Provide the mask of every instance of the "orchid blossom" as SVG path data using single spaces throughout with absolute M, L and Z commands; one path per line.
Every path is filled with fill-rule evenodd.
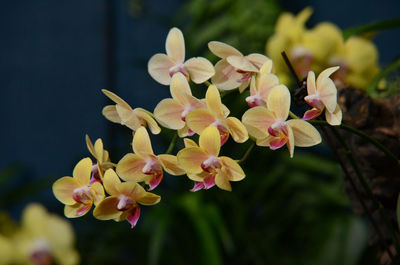
M 156 121 L 152 117 L 149 112 L 141 108 L 132 109 L 131 106 L 118 96 L 110 91 L 103 89 L 102 92 L 109 98 L 117 104 L 115 105 L 109 105 L 103 108 L 102 112 L 105 117 L 112 122 L 119 123 L 128 127 L 134 132 L 141 126 L 148 126 L 150 130 L 153 134 L 160 134 L 161 130 Z
M 328 77 L 333 73 L 339 69 L 339 67 L 331 67 L 321 72 L 315 82 L 315 73 L 311 71 L 308 73 L 307 84 L 307 89 L 308 95 L 304 98 L 307 103 L 313 108 L 309 110 L 304 114 L 303 119 L 306 120 L 312 119 L 318 117 L 322 112 L 325 108 L 325 115 L 327 122 L 331 125 L 340 125 L 342 118 L 342 112 L 338 103 L 337 102 L 337 89 L 334 82 Z
M 152 190 L 157 187 L 163 178 L 163 169 L 171 175 L 183 175 L 185 172 L 178 164 L 176 156 L 167 154 L 163 154 L 156 156 L 153 151 L 149 135 L 144 127 L 140 127 L 136 132 L 133 138 L 132 145 L 134 153 L 128 153 L 120 160 L 116 168 L 116 172 L 123 180 L 128 181 L 141 182 L 143 181 L 150 186 L 149 190 Z
M 212 64 L 206 59 L 202 57 L 191 58 L 185 62 L 185 46 L 183 34 L 178 28 L 172 28 L 169 32 L 166 41 L 166 54 L 159 53 L 152 56 L 148 63 L 148 71 L 152 78 L 161 84 L 165 85 L 169 85 L 174 74 L 180 72 L 189 80 L 191 80 L 195 83 L 199 84 L 204 82 L 213 76 L 215 72 Z
M 210 41 L 208 45 L 211 52 L 221 59 L 215 66 L 215 74 L 212 78 L 212 83 L 222 90 L 230 90 L 238 88 L 241 93 L 249 86 L 251 78 L 254 74 L 259 73 L 264 64 L 271 60 L 264 55 L 255 53 L 245 56 L 239 51 L 230 45 L 216 41 Z
M 110 220 L 121 221 L 126 220 L 130 223 L 132 228 L 135 226 L 140 215 L 140 207 L 137 203 L 144 205 L 153 205 L 158 203 L 162 199 L 158 195 L 148 192 L 140 185 L 134 182 L 121 182 L 121 181 L 113 169 L 108 169 L 105 174 L 104 179 L 104 188 L 110 196 L 102 200 L 95 208 L 93 214 L 98 220 Z
M 170 86 L 170 91 L 172 98 L 163 99 L 156 107 L 154 111 L 154 114 L 158 122 L 163 126 L 167 128 L 177 130 L 180 137 L 190 136 L 195 133 L 189 129 L 186 124 L 186 115 L 193 110 L 201 108 L 206 108 L 206 104 L 200 100 L 192 96 L 189 84 L 183 74 L 177 72 L 172 78 Z
M 248 138 L 248 134 L 246 129 L 242 123 L 237 118 L 233 117 L 227 117 L 228 113 L 224 109 L 218 89 L 214 85 L 210 85 L 206 93 L 206 101 L 207 109 L 197 109 L 190 112 L 186 117 L 186 121 L 189 128 L 193 131 L 198 134 L 202 133 L 204 129 L 211 125 L 216 127 L 219 131 L 221 136 L 221 146 L 228 140 L 230 134 L 235 142 L 241 143 L 245 142 Z
M 78 162 L 73 171 L 73 177 L 64 177 L 58 180 L 54 183 L 52 188 L 55 196 L 59 201 L 65 204 L 64 212 L 65 216 L 70 218 L 79 217 L 87 213 L 91 208 L 94 202 L 95 205 L 105 197 L 103 186 L 99 182 L 95 182 L 90 185 L 90 180 L 92 169 L 92 162 L 90 158 L 84 158 Z
M 199 146 L 192 142 L 185 143 L 187 147 L 178 152 L 177 156 L 179 163 L 186 171 L 189 178 L 195 182 L 195 186 L 191 191 L 195 191 L 203 188 L 207 189 L 215 185 L 224 190 L 231 191 L 231 186 L 230 181 L 241 181 L 245 176 L 244 172 L 237 162 L 230 158 L 225 156 L 218 157 L 221 145 L 220 142 L 220 137 L 218 129 L 213 126 L 208 126 L 201 134 L 199 138 Z
M 287 120 L 289 114 L 290 104 L 290 93 L 286 86 L 280 85 L 272 89 L 267 100 L 267 107 L 258 106 L 250 109 L 245 112 L 242 118 L 243 123 L 249 132 L 249 134 L 256 138 L 256 144 L 260 146 L 269 146 L 273 151 L 285 145 L 287 145 L 291 157 L 293 157 L 294 150 L 294 146 L 305 147 L 316 145 L 321 142 L 321 137 L 317 130 L 310 124 L 303 120 L 297 119 Z
M 94 145 L 93 144 L 89 136 L 87 135 L 86 134 L 85 141 L 86 139 L 86 144 L 89 151 L 96 160 L 96 164 L 93 164 L 92 169 L 92 174 L 91 178 L 90 183 L 91 184 L 96 181 L 100 182 L 101 184 L 105 170 L 110 167 L 111 164 L 108 151 L 103 148 L 103 143 L 101 139 L 97 139 Z

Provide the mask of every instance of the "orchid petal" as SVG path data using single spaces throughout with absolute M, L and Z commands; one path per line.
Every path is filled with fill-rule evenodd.
M 187 138 L 182 139 L 184 140 L 184 146 L 187 147 L 198 147 L 198 146 L 195 141 L 192 141 L 194 140 Z
M 197 174 L 202 172 L 203 170 L 201 166 L 202 162 L 206 160 L 209 156 L 209 154 L 200 148 L 195 147 L 191 147 L 189 148 L 185 148 L 179 151 L 177 155 L 177 158 L 179 163 L 184 169 L 190 173 Z
M 258 139 L 256 139 L 256 145 L 259 146 L 264 146 L 268 147 L 270 146 L 270 142 L 276 137 L 274 137 L 268 134 L 269 135 L 264 138 Z
M 146 157 L 150 155 L 154 155 L 154 152 L 152 148 L 150 139 L 149 135 L 147 131 L 144 127 L 140 127 L 136 132 L 133 138 L 132 144 L 133 150 L 136 154 L 142 157 Z
M 116 183 L 115 188 L 118 192 L 118 194 L 124 195 L 130 198 L 135 201 L 138 199 L 136 198 L 140 198 L 144 196 L 146 192 L 142 186 L 135 182 L 129 181 L 125 181 L 127 182 Z
M 214 185 L 215 187 L 215 176 L 210 174 L 209 175 L 205 177 L 203 181 L 204 189 L 207 189 L 205 190 L 212 188 Z
M 145 159 L 136 154 L 129 153 L 124 156 L 119 162 L 116 168 L 116 171 L 118 175 L 122 179 L 126 181 L 133 181 L 138 182 L 143 181 L 146 177 L 147 179 L 147 175 L 142 172 L 142 170 L 146 163 Z
M 292 129 L 294 138 L 294 145 L 296 146 L 303 147 L 307 147 L 315 145 L 321 142 L 321 137 L 318 131 L 309 123 L 303 120 L 297 119 L 294 119 L 287 121 L 287 125 Z
M 59 179 L 54 183 L 52 187 L 53 193 L 58 200 L 64 204 L 68 205 L 72 205 L 76 203 L 76 202 L 73 198 L 73 193 L 75 189 L 80 187 L 80 183 L 75 180 L 74 178 L 70 177 L 64 177 Z
M 266 63 L 268 62 L 271 63 L 271 64 L 270 68 L 272 68 L 272 60 L 270 60 L 267 56 L 257 53 L 253 53 L 246 56 L 244 57 L 259 69 Z M 258 73 L 258 70 L 257 71 Z
M 314 108 L 310 110 L 307 110 L 304 114 L 302 118 L 302 120 L 310 120 L 315 118 L 319 116 L 322 112 L 320 109 Z
M 104 89 L 102 89 L 102 92 L 110 99 L 118 105 L 126 109 L 132 110 L 132 109 L 128 103 L 126 102 L 121 98 L 114 93 L 108 90 Z
M 257 67 L 252 64 L 246 57 L 240 56 L 231 55 L 225 59 L 227 60 L 229 64 L 238 69 L 248 72 L 258 72 L 258 71 Z
M 266 61 L 261 67 L 259 71 L 259 73 L 260 75 L 268 73 L 271 73 L 273 66 L 273 61 L 270 59 Z
M 90 158 L 85 158 L 81 160 L 80 160 L 73 170 L 73 177 L 80 185 L 81 186 L 87 186 L 89 185 L 92 168 L 92 162 Z
M 169 98 L 165 99 L 164 99 L 160 102 L 159 102 L 154 110 L 154 114 L 156 118 L 160 123 L 163 126 L 170 129 L 177 130 L 182 128 L 185 126 L 185 122 L 182 119 L 181 115 L 184 109 L 184 106 L 180 103 L 173 99 Z
M 185 174 L 185 170 L 182 168 L 181 168 L 179 164 L 176 156 L 167 154 L 160 154 L 162 155 L 158 155 L 157 157 L 161 164 L 164 170 L 170 174 L 176 176 Z
M 186 117 L 186 123 L 189 128 L 193 131 L 199 134 L 206 128 L 211 124 L 216 121 L 216 119 L 208 110 L 204 109 L 198 109 L 191 111 Z
M 307 80 L 307 91 L 308 95 L 311 95 L 316 94 L 317 91 L 316 86 L 315 79 L 315 75 L 313 71 L 309 71 L 308 73 Z
M 227 171 L 226 170 L 228 178 L 231 181 L 239 181 L 245 178 L 245 174 L 243 170 L 237 162 L 229 157 L 223 156 L 219 157 L 224 167 L 226 167 Z
M 220 134 L 217 128 L 213 126 L 209 126 L 202 132 L 199 138 L 199 146 L 204 150 L 210 155 L 215 156 L 217 157 L 220 151 L 221 144 L 220 135 Z
M 272 113 L 266 108 L 261 106 L 257 106 L 246 111 L 242 117 L 242 121 L 247 130 L 249 134 L 257 139 L 265 138 L 268 134 L 268 128 L 275 122 L 275 118 L 274 118 Z
M 329 112 L 333 113 L 335 109 L 337 104 L 337 89 L 333 81 L 329 78 L 320 81 L 320 86 L 317 86 L 318 91 L 320 95 L 321 100 Z
M 327 121 L 330 125 L 335 126 L 340 125 L 342 120 L 342 112 L 340 108 L 339 104 L 337 104 L 335 109 L 334 112 L 330 113 L 329 111 L 325 111 L 325 116 Z
M 165 54 L 164 54 L 158 53 L 160 54 L 156 54 L 151 57 L 148 63 L 148 71 L 151 77 L 159 83 L 163 85 L 169 85 L 171 80 L 170 73 L 170 68 L 171 68 L 176 65 L 175 64 L 174 60 Z
M 273 74 L 262 74 L 257 81 L 258 81 L 257 84 L 258 90 L 260 94 L 264 101 L 267 101 L 268 97 L 269 94 L 273 87 L 279 85 L 279 80 L 277 76 Z
M 214 67 L 213 66 L 210 61 L 202 57 L 195 57 L 197 58 L 192 58 L 188 60 L 184 63 L 184 65 L 186 69 L 189 73 L 190 78 L 194 83 L 199 84 L 204 82 L 212 77 L 215 73 Z
M 242 143 L 248 140 L 248 133 L 245 126 L 240 122 L 240 120 L 234 117 L 228 117 L 226 120 L 226 125 L 227 123 L 228 130 L 234 141 L 238 143 Z
M 223 118 L 224 116 L 224 111 L 223 111 L 221 99 L 220 94 L 216 86 L 214 85 L 210 85 L 206 93 L 206 101 L 208 110 L 212 113 L 218 118 Z
M 242 82 L 238 89 L 241 94 L 249 85 L 251 80 L 249 79 L 247 80 Z
M 273 112 L 276 118 L 279 119 L 286 120 L 289 114 L 290 104 L 290 93 L 288 89 L 285 85 L 278 85 L 271 90 L 269 96 L 268 95 L 267 105 L 268 109 Z
M 215 55 L 222 59 L 232 55 L 241 56 L 243 55 L 238 51 L 238 50 L 231 46 L 222 42 L 216 41 L 212 41 L 208 43 L 208 46 L 211 52 Z
M 118 207 L 119 200 L 117 196 L 111 196 L 106 198 L 98 204 L 95 208 L 93 212 L 93 214 L 96 219 L 103 220 L 108 220 L 117 219 L 123 212 L 118 210 L 117 205 Z
M 167 36 L 166 43 L 166 49 L 167 55 L 175 61 L 175 63 L 183 63 L 185 58 L 185 48 L 184 37 L 182 33 L 179 29 L 174 27 L 169 32 Z
M 149 189 L 150 191 L 154 189 L 159 185 L 163 178 L 163 171 L 161 171 L 160 174 L 156 174 L 151 176 L 151 178 L 147 181 L 145 182 L 149 185 Z
M 108 169 L 105 173 L 103 180 L 103 184 L 105 189 L 108 194 L 113 195 L 119 195 L 119 193 L 115 186 L 117 185 L 115 184 L 121 183 L 121 181 L 118 176 L 113 169 Z
M 93 155 L 96 159 L 97 160 L 101 163 L 103 160 L 103 152 L 104 148 L 103 147 L 103 143 L 101 139 L 100 138 L 96 140 L 94 147 L 94 153 Z
M 96 205 L 103 200 L 105 196 L 104 189 L 101 183 L 99 182 L 94 182 L 89 188 L 89 189 L 91 193 L 92 199 L 95 205 Z
M 276 150 L 280 148 L 286 144 L 288 140 L 286 137 L 277 137 L 273 139 L 269 142 L 269 146 L 271 150 Z
M 121 120 L 117 111 L 115 105 L 107 105 L 109 106 L 105 106 L 102 111 L 103 116 L 110 121 L 116 123 L 121 123 Z
M 238 73 L 235 68 L 228 63 L 226 59 L 221 59 L 215 66 L 215 74 L 211 79 L 212 83 L 218 87 L 218 89 L 225 90 L 231 90 L 236 88 L 240 86 L 241 82 L 237 81 L 242 78 L 242 74 Z
M 148 113 L 149 112 L 141 108 L 137 108 L 134 110 L 134 114 L 140 119 L 145 121 L 148 127 L 153 134 L 158 134 L 161 132 L 161 128 L 159 127 L 157 123 Z
M 172 98 L 176 100 L 181 103 L 184 103 L 183 99 L 181 99 L 181 95 L 183 94 L 187 94 L 192 95 L 190 87 L 188 82 L 186 78 L 182 73 L 178 72 L 174 74 L 171 80 L 170 87 L 170 91 Z
M 137 202 L 143 205 L 152 205 L 156 204 L 160 202 L 161 198 L 160 196 L 153 193 L 147 192 L 145 192 L 142 197 L 136 199 Z
M 140 212 L 141 210 L 139 206 L 137 206 L 129 212 L 128 216 L 126 217 L 127 221 L 131 224 L 131 228 L 134 228 L 136 225 L 140 216 Z
M 324 80 L 328 79 L 331 74 L 332 74 L 340 68 L 339 66 L 334 66 L 336 67 L 331 67 L 326 69 L 319 74 L 317 79 L 316 82 L 316 86 L 318 90 L 323 84 Z
M 92 205 L 92 203 L 88 204 L 83 204 L 77 203 L 73 205 L 65 205 L 64 210 L 64 215 L 69 218 L 76 218 L 84 215 L 91 209 Z
M 294 154 L 294 149 L 296 142 L 295 143 L 294 133 L 291 126 L 287 126 L 287 130 L 288 134 L 287 139 L 287 147 L 289 151 L 290 157 L 292 158 Z
M 200 190 L 204 188 L 204 184 L 201 182 L 199 182 L 195 181 L 194 183 L 194 187 L 189 191 L 191 192 L 195 192 Z
M 219 188 L 227 191 L 231 191 L 232 190 L 226 170 L 225 170 L 222 168 L 215 177 L 215 183 Z
M 179 137 L 184 138 L 184 137 L 191 136 L 195 134 L 196 133 L 192 131 L 192 130 L 188 128 L 187 124 L 185 124 L 185 126 L 177 131 Z

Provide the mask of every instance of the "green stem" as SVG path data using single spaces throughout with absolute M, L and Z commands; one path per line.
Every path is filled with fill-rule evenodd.
M 172 154 L 174 148 L 178 139 L 178 135 L 179 134 L 175 133 L 168 148 L 165 153 L 166 154 Z
M 252 143 L 247 150 L 243 156 L 238 162 L 240 164 L 244 163 L 247 159 L 254 148 L 256 143 L 254 142 L 252 142 Z
M 399 57 L 391 63 L 377 75 L 376 76 L 370 84 L 367 90 L 368 95 L 374 98 L 378 96 L 377 89 L 378 84 L 380 80 L 386 76 L 391 72 L 400 67 L 400 57 Z
M 350 126 L 343 124 L 340 125 L 335 127 L 338 127 L 345 130 L 357 135 L 363 138 L 372 144 L 380 150 L 387 156 L 393 160 L 397 165 L 400 165 L 400 160 L 388 149 L 383 145 L 373 138 L 365 133 Z M 328 126 L 333 127 L 326 122 L 327 121 L 318 120 L 309 120 L 310 123 L 315 125 Z
M 299 117 L 295 114 L 293 112 L 289 111 L 289 116 L 294 119 L 299 119 Z
M 388 230 L 391 234 L 392 239 L 394 244 L 396 248 L 396 253 L 399 253 L 400 247 L 398 239 L 395 231 L 388 218 L 386 214 L 383 206 L 379 200 L 373 195 L 372 191 L 369 186 L 361 172 L 360 168 L 354 158 L 350 149 L 346 143 L 343 138 L 339 133 L 336 128 L 331 126 L 331 130 L 335 136 L 342 146 L 345 154 L 354 169 L 356 176 L 366 192 L 368 197 L 373 201 L 373 203 L 378 210 Z
M 210 86 L 212 84 L 207 80 L 203 83 L 207 86 Z

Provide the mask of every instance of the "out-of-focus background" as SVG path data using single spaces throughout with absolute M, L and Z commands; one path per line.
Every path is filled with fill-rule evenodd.
M 400 3 L 394 0 L 370 1 L 333 1 L 223 0 L 180 0 L 62 1 L 22 1 L 2 1 L 0 11 L 0 86 L 2 98 L 1 111 L 0 210 L 8 212 L 12 219 L 19 220 L 23 208 L 31 201 L 41 202 L 50 212 L 62 215 L 63 207 L 52 195 L 51 186 L 59 177 L 71 175 L 73 167 L 81 158 L 89 156 L 84 137 L 86 133 L 93 139 L 102 138 L 106 149 L 110 151 L 112 160 L 117 163 L 124 153 L 130 152 L 131 134 L 127 128 L 109 122 L 100 114 L 103 107 L 111 103 L 100 91 L 105 88 L 118 94 L 131 105 L 152 111 L 160 100 L 169 96 L 169 89 L 153 80 L 147 72 L 147 63 L 152 54 L 164 52 L 166 35 L 172 26 L 179 27 L 184 33 L 188 57 L 207 56 L 214 64 L 217 58 L 207 53 L 207 41 L 220 40 L 236 47 L 245 54 L 252 52 L 265 53 L 265 42 L 273 33 L 276 20 L 283 10 L 298 14 L 305 6 L 313 6 L 314 12 L 306 26 L 311 27 L 319 22 L 330 21 L 343 29 L 399 16 Z M 295 150 L 300 154 L 291 160 L 285 150 L 273 152 L 258 147 L 243 167 L 248 175 L 247 180 L 233 185 L 233 192 L 227 193 L 216 188 L 190 194 L 191 182 L 185 177 L 167 177 L 157 190 L 163 199 L 159 205 L 149 208 L 143 207 L 142 215 L 136 228 L 131 230 L 127 222 L 97 221 L 89 214 L 82 218 L 70 220 L 75 230 L 77 248 L 81 257 L 81 264 L 342 264 L 377 264 L 374 248 L 368 247 L 369 225 L 367 220 L 354 214 L 343 188 L 344 184 L 340 169 L 328 148 L 324 145 L 308 150 Z M 380 66 L 388 65 L 399 53 L 400 30 L 387 30 L 379 33 L 373 38 L 379 52 Z M 170 139 L 168 134 L 152 138 L 156 153 L 164 152 Z M 227 145 L 226 153 L 234 152 L 238 159 L 248 146 L 238 147 Z M 198 94 L 205 93 L 205 86 L 198 86 Z M 240 109 L 234 113 L 240 117 Z

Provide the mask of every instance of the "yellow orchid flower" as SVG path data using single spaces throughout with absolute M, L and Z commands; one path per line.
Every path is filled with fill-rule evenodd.
M 176 73 L 181 72 L 189 81 L 189 79 L 198 84 L 203 83 L 214 75 L 215 71 L 213 65 L 206 59 L 202 57 L 191 58 L 185 62 L 185 46 L 183 34 L 178 28 L 172 28 L 169 32 L 166 41 L 166 54 L 159 53 L 152 56 L 148 63 L 148 71 L 152 78 L 161 84 L 169 86 L 172 76 Z
M 104 179 L 104 188 L 110 196 L 101 201 L 95 208 L 93 213 L 96 218 L 100 220 L 110 220 L 121 221 L 126 220 L 130 223 L 132 228 L 135 226 L 140 215 L 140 207 L 137 203 L 144 205 L 153 205 L 158 203 L 162 199 L 158 195 L 145 191 L 144 188 L 137 183 L 133 182 L 121 182 L 121 181 L 113 169 L 108 169 L 105 174 Z
M 277 76 L 273 74 L 269 71 L 265 73 L 261 73 L 256 77 L 258 78 L 252 77 L 252 79 L 250 85 L 250 96 L 246 97 L 246 102 L 248 103 L 249 107 L 262 106 L 266 106 L 266 104 L 269 93 L 273 87 L 279 85 L 279 80 Z M 272 67 L 272 61 L 270 64 L 270 70 Z
M 3 265 L 14 264 L 15 254 L 16 254 L 14 250 L 15 248 L 11 240 L 8 238 L 0 234 L 0 265 Z
M 293 157 L 294 150 L 294 146 L 305 147 L 316 145 L 321 142 L 321 137 L 317 130 L 310 124 L 303 120 L 297 119 L 287 120 L 289 114 L 290 104 L 290 93 L 286 86 L 280 85 L 273 88 L 270 93 L 267 102 L 267 107 L 259 106 L 250 109 L 245 112 L 242 118 L 243 123 L 249 132 L 249 134 L 256 138 L 256 144 L 260 146 L 269 146 L 271 150 L 275 150 L 285 145 L 287 145 L 291 157 Z
M 22 228 L 12 238 L 14 245 L 13 251 L 15 254 L 15 260 L 10 264 L 21 264 L 44 265 L 56 264 L 65 265 L 75 265 L 79 263 L 79 255 L 73 246 L 75 239 L 72 227 L 67 221 L 56 215 L 48 213 L 46 209 L 41 204 L 33 203 L 27 206 L 24 210 L 22 218 Z
M 157 123 L 145 109 L 139 108 L 132 109 L 131 106 L 118 96 L 110 91 L 103 89 L 102 92 L 109 98 L 117 104 L 115 105 L 109 105 L 103 108 L 102 112 L 105 117 L 112 122 L 121 124 L 126 126 L 134 132 L 141 126 L 148 126 L 150 130 L 153 134 L 160 134 L 161 130 Z
M 141 182 L 143 181 L 150 186 L 149 190 L 153 190 L 160 183 L 163 178 L 163 169 L 171 175 L 183 175 L 185 172 L 178 164 L 176 156 L 167 154 L 163 154 L 156 156 L 153 151 L 148 133 L 144 127 L 140 127 L 135 134 L 133 138 L 132 145 L 134 153 L 128 153 L 120 160 L 116 168 L 116 172 L 123 180 L 128 181 Z
M 163 126 L 167 128 L 177 130 L 180 137 L 190 136 L 194 134 L 194 132 L 190 131 L 186 125 L 186 115 L 194 109 L 205 108 L 206 106 L 202 101 L 192 96 L 189 84 L 183 74 L 177 72 L 172 78 L 170 86 L 170 91 L 172 98 L 163 99 L 156 107 L 154 110 L 154 114 L 158 122 Z
M 65 216 L 71 218 L 79 217 L 87 213 L 91 208 L 94 202 L 95 205 L 105 197 L 103 186 L 99 182 L 95 182 L 90 185 L 90 180 L 92 169 L 92 162 L 90 158 L 84 158 L 78 162 L 73 171 L 73 177 L 64 177 L 56 181 L 53 185 L 53 192 L 56 198 L 65 205 L 64 212 Z
M 326 108 L 325 115 L 327 122 L 331 125 L 340 125 L 342 118 L 342 112 L 338 103 L 337 102 L 337 89 L 334 82 L 328 77 L 340 68 L 338 66 L 329 68 L 320 73 L 316 81 L 314 72 L 310 71 L 308 74 L 307 83 L 307 89 L 308 95 L 304 99 L 313 109 L 306 111 L 303 117 L 304 121 L 318 117 L 321 113 Z
M 202 133 L 204 129 L 211 125 L 216 127 L 219 131 L 221 136 L 221 146 L 228 140 L 230 134 L 235 142 L 241 143 L 245 142 L 248 138 L 248 134 L 246 129 L 242 123 L 237 118 L 233 117 L 228 117 L 227 118 L 228 114 L 221 102 L 221 98 L 218 90 L 215 85 L 210 85 L 206 93 L 206 101 L 207 109 L 197 109 L 190 112 L 186 117 L 186 121 L 189 128 L 193 131 L 198 134 Z
M 218 129 L 213 126 L 209 126 L 200 134 L 199 141 L 199 146 L 192 142 L 184 143 L 188 146 L 178 152 L 177 156 L 179 163 L 187 172 L 187 176 L 195 182 L 195 186 L 191 191 L 195 191 L 203 187 L 207 189 L 211 187 L 215 184 L 220 188 L 226 190 L 231 191 L 231 186 L 230 181 L 241 181 L 245 176 L 244 172 L 237 162 L 230 158 L 225 156 L 218 157 L 221 145 L 220 142 L 220 137 Z M 198 185 L 199 182 L 203 184 Z
M 92 174 L 90 182 L 90 185 L 96 181 L 102 183 L 102 179 L 105 171 L 108 168 L 112 167 L 110 160 L 108 151 L 103 148 L 103 143 L 101 139 L 97 139 L 94 145 L 93 144 L 89 136 L 87 134 L 85 137 L 86 144 L 89 151 L 96 160 L 98 162 L 92 166 Z
M 211 52 L 221 59 L 215 66 L 215 74 L 212 78 L 212 83 L 222 90 L 230 90 L 238 88 L 241 94 L 249 85 L 251 77 L 256 73 L 259 73 L 264 64 L 271 60 L 264 55 L 255 53 L 245 56 L 239 51 L 230 45 L 216 41 L 210 41 L 208 45 Z

